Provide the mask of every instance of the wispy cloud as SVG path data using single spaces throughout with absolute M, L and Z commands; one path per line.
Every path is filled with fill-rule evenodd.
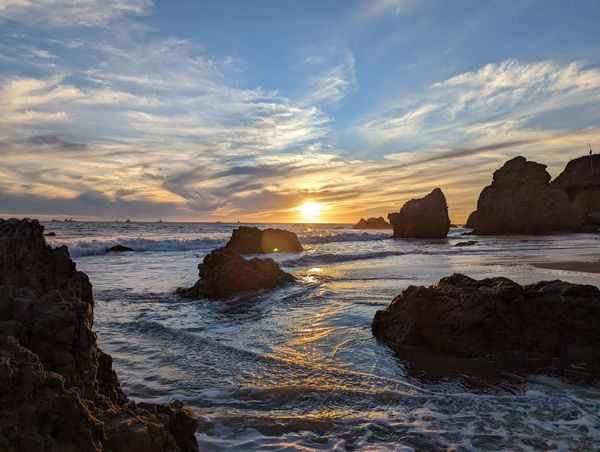
M 67 26 L 81 26 L 90 27 L 107 25 L 110 21 L 123 16 L 134 15 L 140 15 L 146 13 L 152 5 L 152 0 L 79 0 L 75 1 L 53 0 L 5 0 L 0 3 L 0 17 L 42 27 Z

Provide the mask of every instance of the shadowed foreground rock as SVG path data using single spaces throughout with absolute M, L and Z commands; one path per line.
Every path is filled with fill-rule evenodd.
M 0 451 L 194 451 L 198 449 L 195 437 L 197 418 L 191 410 L 179 402 L 163 405 L 136 403 L 128 399 L 121 389 L 110 357 L 96 346 L 96 334 L 92 331 L 93 317 L 92 287 L 86 275 L 76 270 L 66 247 L 52 248 L 45 243 L 42 227 L 36 220 L 0 220 Z
M 470 358 L 505 352 L 526 352 L 559 359 L 562 363 L 583 365 L 592 373 L 599 376 L 600 342 L 600 291 L 594 286 L 572 284 L 560 281 L 540 282 L 532 285 L 522 286 L 506 278 L 492 278 L 478 281 L 460 274 L 456 274 L 442 279 L 431 287 L 411 286 L 394 298 L 389 307 L 377 312 L 372 323 L 372 331 L 376 338 L 393 346 L 400 345 L 423 347 L 446 355 Z
M 446 200 L 444 195 L 440 188 L 436 188 L 429 194 L 423 198 L 419 199 L 413 199 L 405 203 L 399 213 L 389 213 L 388 218 L 394 230 L 393 237 L 398 238 L 427 238 L 431 239 L 447 237 L 450 226 L 450 222 Z
M 293 232 L 281 229 L 270 228 L 263 230 L 253 227 L 242 226 L 232 231 L 232 236 L 226 247 L 240 254 L 264 254 L 280 252 L 302 252 L 303 248 L 298 239 L 297 235 Z
M 366 220 L 363 218 L 360 219 L 358 223 L 353 226 L 352 225 L 352 229 L 390 229 L 393 227 L 382 217 L 371 217 Z
M 213 251 L 204 258 L 203 263 L 198 266 L 200 278 L 192 288 L 177 290 L 181 295 L 198 298 L 224 299 L 240 293 L 255 291 L 263 289 L 270 289 L 296 281 L 294 276 L 283 271 L 276 262 L 269 258 L 263 259 L 255 258 L 248 260 L 238 253 L 227 247 L 224 247 Z

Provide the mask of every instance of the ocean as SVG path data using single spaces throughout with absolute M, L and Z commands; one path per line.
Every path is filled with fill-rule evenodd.
M 209 251 L 225 244 L 236 224 L 195 223 L 45 222 L 46 231 L 57 235 L 46 239 L 53 245 L 67 245 L 79 269 L 87 273 L 95 289 L 95 329 L 101 349 L 113 356 L 115 369 L 127 394 L 135 400 L 162 402 L 179 399 L 192 406 L 201 417 L 197 437 L 201 448 L 208 450 L 509 450 L 598 449 L 600 445 L 600 386 L 583 386 L 556 376 L 540 375 L 521 376 L 509 375 L 484 385 L 459 376 L 441 378 L 420 373 L 371 335 L 371 321 L 376 311 L 386 307 L 394 296 L 410 285 L 429 285 L 457 271 L 475 278 L 506 276 L 522 284 L 555 279 L 598 285 L 598 274 L 536 268 L 529 263 L 564 260 L 599 260 L 599 236 L 579 234 L 527 237 L 464 237 L 465 229 L 453 228 L 446 240 L 391 240 L 391 231 L 353 231 L 349 225 L 257 225 L 287 228 L 297 233 L 306 251 L 300 254 L 279 254 L 271 256 L 298 278 L 298 284 L 223 301 L 187 300 L 173 293 L 177 287 L 191 286 L 197 279 L 197 266 Z M 118 243 L 133 248 L 136 252 L 106 254 L 104 249 Z M 455 248 L 458 241 L 477 240 L 477 245 Z

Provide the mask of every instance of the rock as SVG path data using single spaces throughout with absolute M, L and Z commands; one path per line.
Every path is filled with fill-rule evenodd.
M 441 189 L 437 188 L 423 198 L 410 200 L 403 206 L 399 213 L 389 213 L 388 218 L 394 229 L 393 238 L 445 238 L 449 230 L 450 222 L 448 215 L 448 210 L 445 197 Z
M 270 228 L 263 230 L 253 227 L 242 226 L 232 231 L 232 236 L 226 247 L 240 254 L 263 254 L 279 252 L 302 252 L 303 248 L 298 239 L 297 235 L 290 231 L 280 229 Z
M 133 249 L 123 245 L 119 244 L 105 249 L 106 254 L 107 253 L 112 252 L 130 252 L 134 251 Z
M 569 200 L 573 205 L 583 224 L 588 225 L 600 225 L 600 217 L 595 216 L 600 213 L 600 155 L 590 155 L 572 160 L 566 165 L 565 169 L 550 185 L 554 188 L 559 188 L 565 191 Z
M 36 220 L 0 219 L 0 450 L 164 451 L 199 450 L 193 435 L 197 419 L 193 412 L 179 404 L 156 407 L 156 414 L 128 399 L 121 389 L 110 357 L 98 348 L 93 329 L 93 308 L 92 287 L 86 275 L 76 270 L 66 247 L 51 248 L 45 241 L 42 227 Z
M 203 263 L 198 266 L 200 278 L 192 288 L 178 290 L 179 293 L 185 296 L 196 298 L 200 297 L 214 299 L 224 299 L 240 293 L 255 291 L 263 289 L 270 289 L 296 281 L 294 276 L 283 271 L 276 262 L 269 258 L 263 259 L 255 258 L 248 260 L 228 246 L 213 251 L 204 258 Z
M 517 157 L 508 161 L 498 170 L 493 174 L 493 182 L 483 190 L 479 197 L 475 217 L 467 223 L 474 227 L 474 234 L 485 235 L 526 234 L 539 234 L 553 232 L 577 231 L 580 227 L 579 217 L 563 189 L 550 184 L 550 176 L 546 170 L 546 166 L 532 161 L 528 161 L 523 157 Z
M 45 233 L 44 236 L 48 236 L 52 237 L 56 236 L 56 233 L 54 232 L 47 232 L 49 233 Z
M 465 228 L 469 228 L 474 229 L 476 228 L 477 215 L 477 211 L 473 211 L 469 216 L 465 225 L 464 226 Z
M 512 352 L 534 353 L 540 356 L 555 357 L 568 364 L 585 363 L 589 370 L 600 374 L 600 328 L 600 291 L 594 286 L 572 284 L 556 280 L 522 286 L 506 278 L 475 280 L 459 273 L 442 279 L 435 285 L 428 287 L 411 286 L 394 298 L 389 307 L 376 313 L 372 323 L 372 331 L 377 339 L 393 346 L 399 345 L 416 346 L 450 356 L 468 357 L 479 357 L 497 353 Z
M 371 217 L 366 220 L 361 218 L 359 222 L 352 227 L 352 229 L 390 229 L 391 225 L 385 221 L 384 217 Z
M 459 242 L 454 245 L 455 247 L 459 247 L 472 246 L 478 243 L 477 241 L 465 241 L 463 242 Z

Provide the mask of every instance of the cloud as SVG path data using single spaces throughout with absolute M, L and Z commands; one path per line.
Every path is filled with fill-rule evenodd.
M 363 1 L 355 16 L 355 21 L 368 21 L 387 15 L 399 15 L 408 13 L 414 8 L 417 3 L 415 0 L 370 0 L 368 1 Z
M 92 27 L 105 26 L 113 20 L 123 16 L 133 16 L 147 13 L 152 5 L 152 0 L 79 0 L 75 1 L 55 0 L 5 0 L 0 3 L 0 17 L 25 23 L 29 25 L 44 27 L 68 27 L 77 26 Z

